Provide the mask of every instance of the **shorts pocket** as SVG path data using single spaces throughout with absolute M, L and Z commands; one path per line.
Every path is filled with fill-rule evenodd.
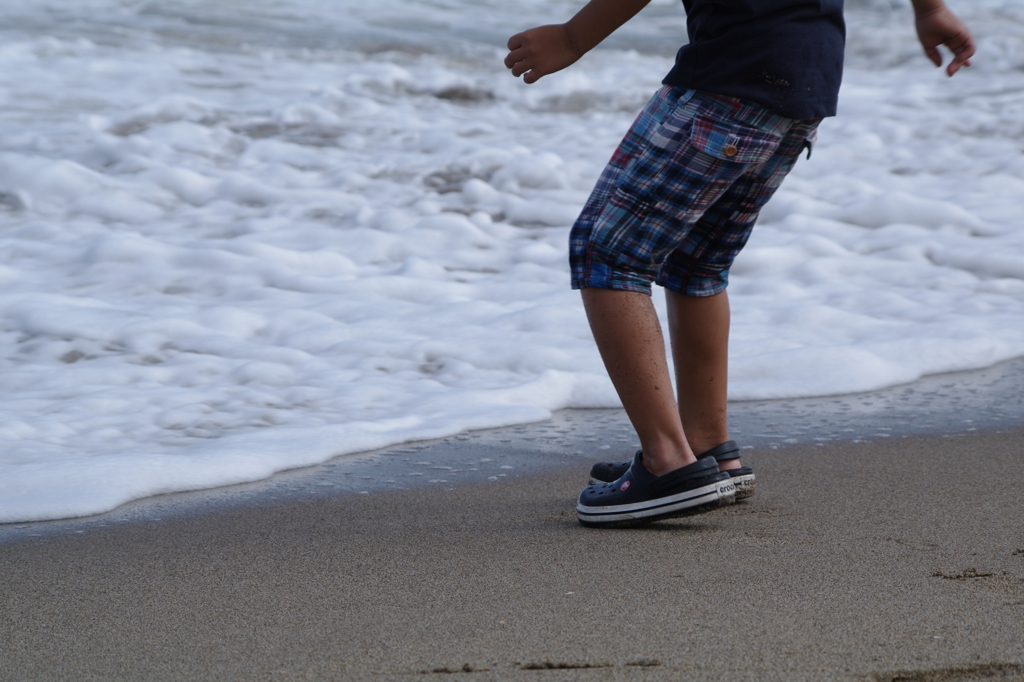
M 765 162 L 775 153 L 782 141 L 783 135 L 733 123 L 725 123 L 703 116 L 696 116 L 693 121 L 690 131 L 690 144 L 697 149 L 719 160 L 741 164 L 759 164 Z

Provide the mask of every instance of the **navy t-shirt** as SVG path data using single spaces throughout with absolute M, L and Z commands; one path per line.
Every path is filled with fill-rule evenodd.
M 842 72 L 845 37 L 842 0 L 684 0 L 690 43 L 679 50 L 674 67 L 664 80 L 664 84 L 701 90 L 757 102 L 789 118 L 808 119 L 835 115 Z

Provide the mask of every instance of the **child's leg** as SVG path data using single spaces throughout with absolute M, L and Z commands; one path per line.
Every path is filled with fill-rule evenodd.
M 676 381 L 679 416 L 690 447 L 694 453 L 703 453 L 729 440 L 727 421 L 728 342 L 730 322 L 730 309 L 726 291 L 710 297 L 694 297 L 682 295 L 666 289 L 669 328 Z M 720 469 L 741 467 L 737 459 L 721 462 Z
M 703 214 L 664 262 L 657 281 L 666 288 L 670 332 L 681 422 L 693 452 L 702 453 L 729 440 L 727 424 L 727 388 L 730 309 L 725 289 L 731 264 L 748 239 L 760 211 L 794 165 L 808 138 L 812 136 L 816 124 L 797 123 L 787 132 L 772 158 L 739 178 Z M 743 466 L 738 458 L 720 462 L 720 469 L 734 469 Z
M 661 331 L 650 300 L 651 280 L 657 277 L 659 283 L 681 294 L 708 298 L 724 291 L 728 264 L 710 263 L 710 273 L 704 273 L 705 256 L 717 256 L 703 247 L 720 245 L 700 228 L 716 231 L 718 219 L 701 221 L 743 176 L 765 168 L 793 122 L 758 107 L 744 107 L 737 101 L 668 88 L 658 92 L 639 117 L 607 167 L 569 237 L 574 288 L 582 289 L 591 327 L 608 371 L 644 448 L 643 465 L 653 473 L 672 471 L 695 461 L 670 384 Z M 719 352 L 727 353 L 727 316 Z M 678 264 L 667 272 L 661 265 L 673 255 Z M 703 304 L 683 305 L 682 317 L 686 317 L 690 308 L 705 310 Z M 699 438 L 708 438 L 719 426 L 701 429 Z M 750 188 L 741 188 L 738 198 L 749 197 Z M 687 238 L 696 229 L 696 240 Z
M 639 438 L 644 455 L 643 464 L 650 472 L 659 476 L 697 461 L 688 444 L 672 389 L 661 328 L 650 296 L 640 292 L 595 288 L 587 288 L 582 291 L 583 301 L 596 342 L 609 375 Z

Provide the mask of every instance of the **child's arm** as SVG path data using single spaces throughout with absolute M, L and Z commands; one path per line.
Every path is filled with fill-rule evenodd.
M 503 62 L 516 78 L 523 74 L 525 83 L 533 83 L 542 77 L 565 68 L 573 63 L 649 4 L 650 0 L 592 0 L 565 24 L 547 25 L 527 30 L 511 37 L 507 45 L 510 52 Z
M 953 61 L 947 67 L 948 76 L 954 75 L 961 66 L 970 66 L 970 59 L 974 54 L 977 47 L 969 30 L 944 4 L 943 0 L 910 0 L 915 10 L 917 34 L 926 54 L 936 66 L 942 66 L 942 58 L 937 47 L 944 44 L 954 55 Z

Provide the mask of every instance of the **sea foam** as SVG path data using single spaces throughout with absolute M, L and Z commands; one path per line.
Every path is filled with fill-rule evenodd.
M 528 25 L 568 17 L 576 2 L 559 2 L 329 3 L 308 0 L 268 3 L 121 3 L 114 0 L 12 2 L 0 49 L 0 398 L 0 522 L 95 514 L 141 496 L 236 483 L 388 444 L 545 419 L 553 409 L 618 406 L 590 336 L 578 295 L 568 289 L 567 232 L 609 154 L 671 63 L 686 19 L 675 3 L 657 1 L 610 42 L 567 71 L 527 87 L 500 66 L 505 36 Z M 1024 235 L 1021 226 L 1024 15 L 1016 3 L 986 1 L 960 7 L 981 38 L 977 64 L 950 81 L 930 67 L 913 40 L 909 15 L 880 2 L 851 7 L 849 65 L 838 118 L 824 122 L 812 160 L 802 160 L 768 208 L 733 270 L 732 398 L 737 400 L 849 393 L 909 382 L 925 374 L 982 367 L 1024 354 Z

